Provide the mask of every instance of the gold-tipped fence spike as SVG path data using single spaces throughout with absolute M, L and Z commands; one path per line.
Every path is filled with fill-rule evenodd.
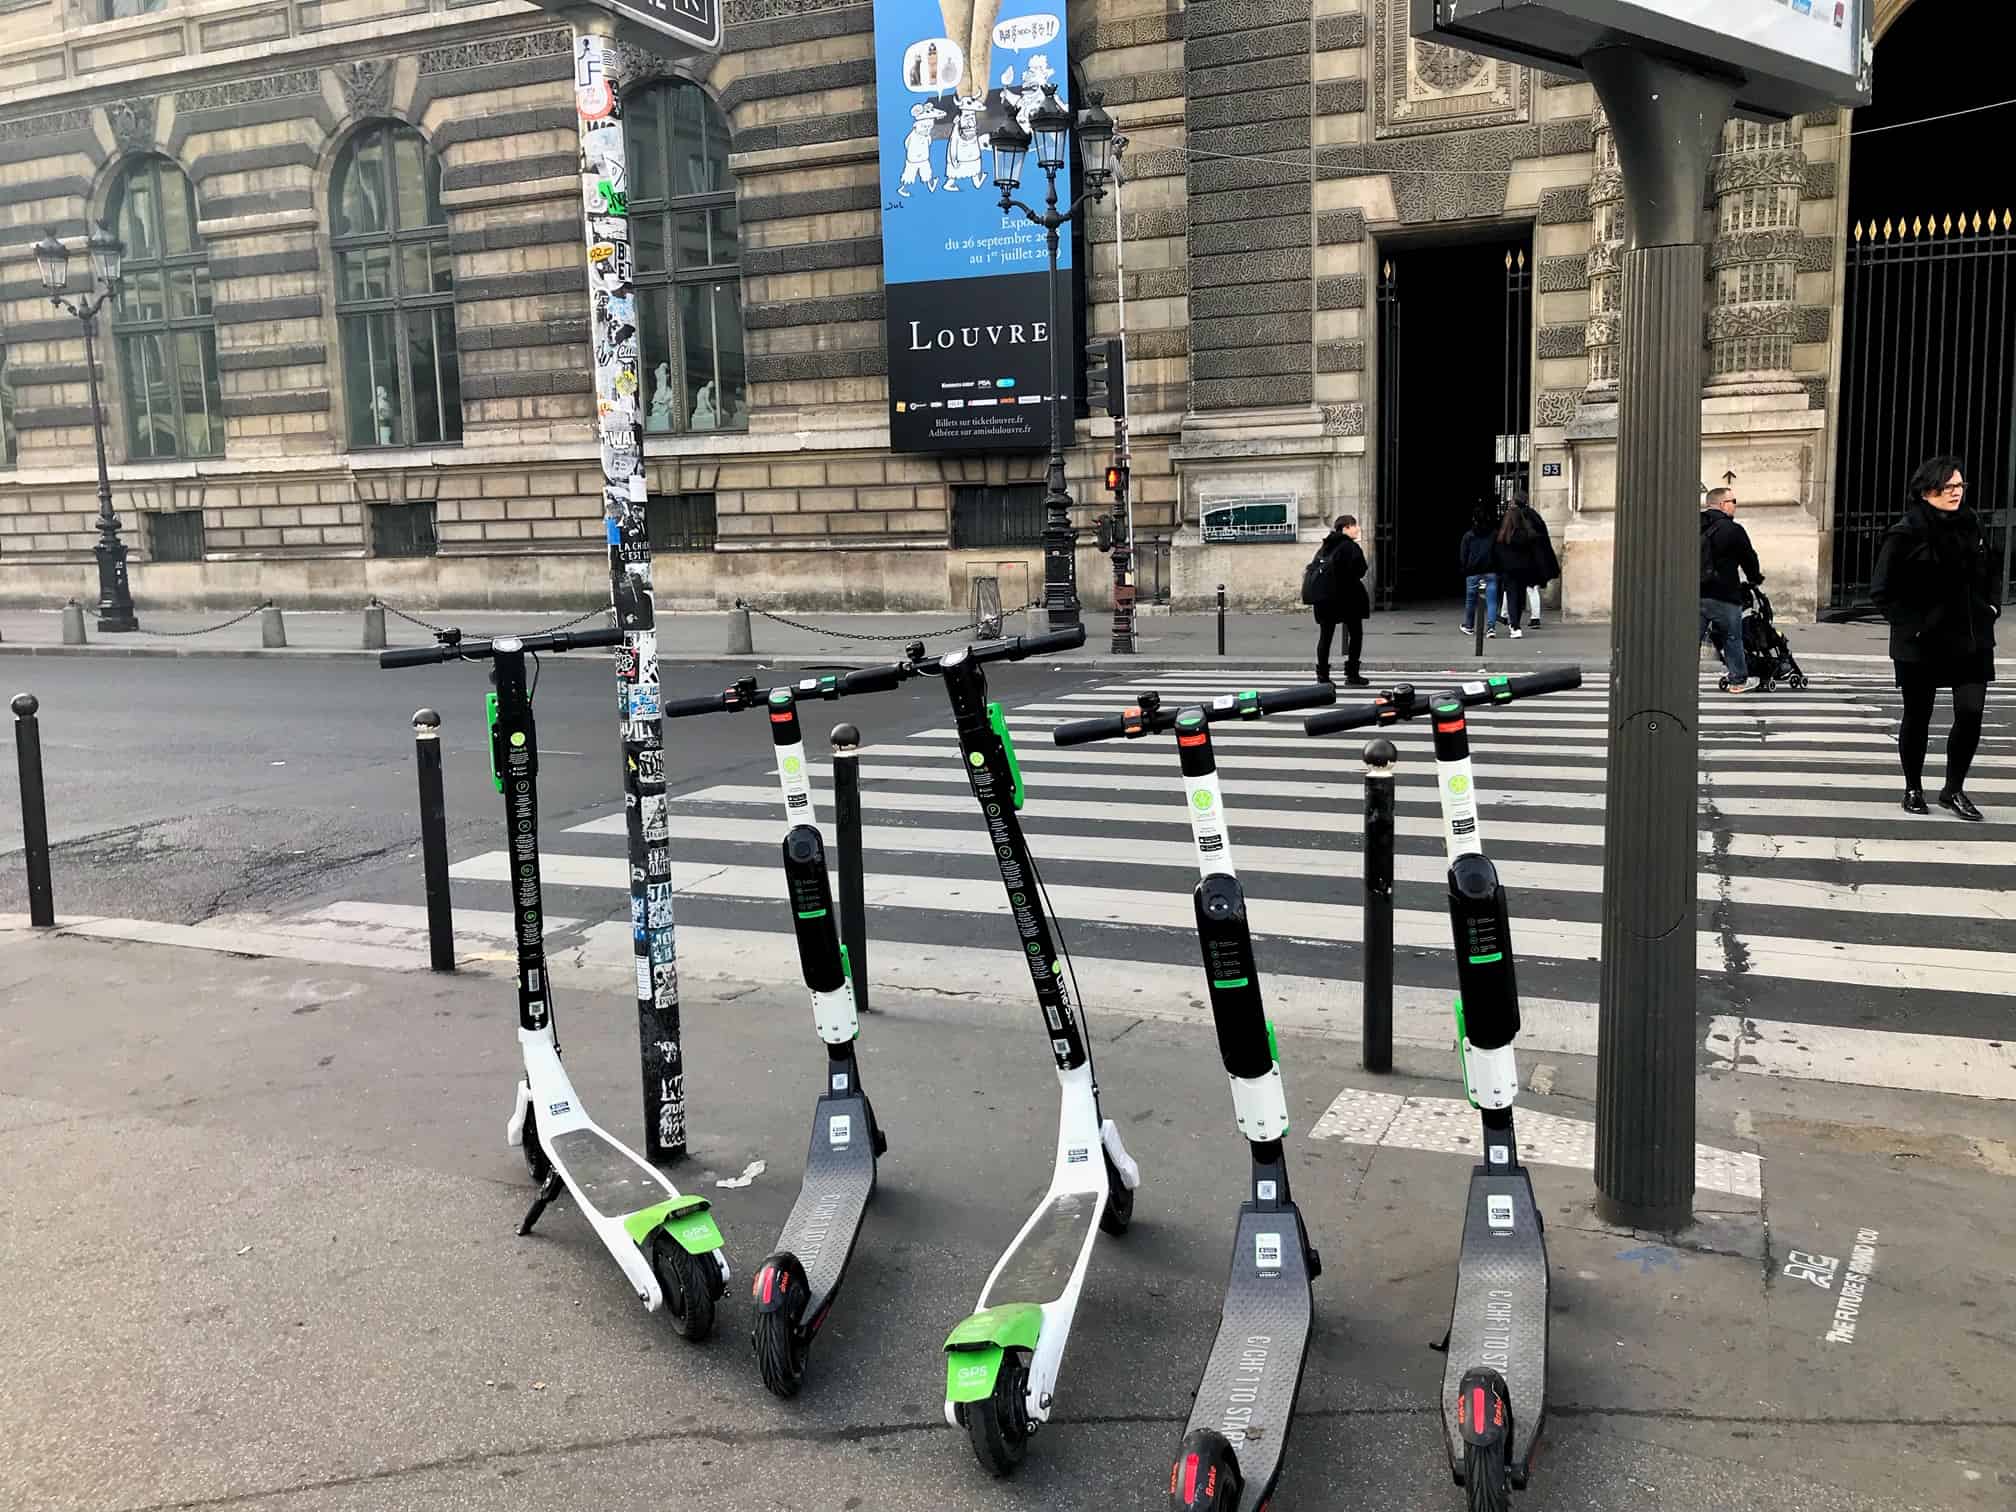
M 1911 229 L 1913 235 L 1922 235 L 1922 220 L 1918 217 L 1914 216 Z
M 1949 212 L 1943 219 L 1941 227 L 1942 234 L 1947 235 L 1951 235 L 1953 227 L 1952 217 Z M 1964 228 L 1964 215 L 1963 217 L 1963 230 Z
M 1883 226 L 1883 236 L 1885 240 L 1890 239 L 1892 232 L 1892 221 L 1887 216 Z
M 1854 240 L 1859 244 L 1863 238 L 1863 228 L 1862 224 L 1859 220 L 1854 223 L 1852 230 L 1852 235 Z

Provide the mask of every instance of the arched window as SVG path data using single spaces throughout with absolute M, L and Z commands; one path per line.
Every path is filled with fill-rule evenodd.
M 725 118 L 701 88 L 681 80 L 652 85 L 627 97 L 624 104 L 630 219 L 645 388 L 649 397 L 645 428 L 650 433 L 746 428 L 748 407 L 740 297 L 739 235 L 733 183 L 728 170 L 729 135 Z
M 127 167 L 115 185 L 109 203 L 109 219 L 124 244 L 122 283 L 111 314 L 124 395 L 128 460 L 218 455 L 224 451 L 225 431 L 220 399 L 208 256 L 197 236 L 197 205 L 192 185 L 173 161 L 145 156 Z
M 461 440 L 462 420 L 451 261 L 438 162 L 416 130 L 395 122 L 376 122 L 353 135 L 338 160 L 332 184 L 332 236 L 350 444 L 355 447 L 423 445 Z

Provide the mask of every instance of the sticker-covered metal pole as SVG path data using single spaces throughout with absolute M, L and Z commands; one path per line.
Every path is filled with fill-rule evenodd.
M 1222 658 L 1226 653 L 1226 593 L 1224 584 L 1220 583 L 1217 587 L 1216 605 L 1217 609 L 1217 654 Z
M 439 735 L 441 718 L 436 710 L 422 707 L 411 719 L 415 735 L 423 861 L 431 966 L 437 972 L 455 971 L 455 951 L 448 863 L 442 757 Z
M 1362 1065 L 1367 1072 L 1390 1073 L 1392 1060 L 1393 923 L 1396 748 L 1390 740 L 1379 738 L 1367 743 L 1362 754 L 1364 773 L 1364 952 L 1362 1015 Z
M 1701 450 L 1700 377 L 1706 259 L 1700 213 L 1715 150 L 1733 102 L 1734 85 L 1694 74 L 1632 47 L 1590 52 L 1583 61 L 1615 134 L 1625 194 L 1627 241 L 1621 264 L 1622 295 L 1608 777 L 1605 819 L 1595 1172 L 1598 1214 L 1611 1223 L 1668 1232 L 1691 1222 L 1695 1182 L 1698 674 L 1695 650 L 1673 626 L 1692 622 L 1698 591 L 1694 561 Z
M 864 895 L 865 881 L 859 777 L 860 732 L 855 725 L 842 723 L 831 731 L 831 750 L 835 789 L 837 862 L 839 873 L 839 906 L 843 938 L 857 1011 L 870 1012 Z
M 687 1153 L 687 1133 L 660 708 L 661 704 L 643 460 L 639 340 L 617 46 L 591 22 L 576 20 L 575 63 L 596 406 L 613 609 L 625 639 L 616 651 L 618 711 L 621 722 L 633 937 L 645 1125 L 645 1154 L 651 1162 L 676 1162 Z
M 31 925 L 41 928 L 53 927 L 55 922 L 39 728 L 37 696 L 24 692 L 13 697 L 10 707 L 16 719 L 15 738 L 21 793 L 21 808 Z

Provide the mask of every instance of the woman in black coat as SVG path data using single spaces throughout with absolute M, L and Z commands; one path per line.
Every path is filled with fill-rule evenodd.
M 1530 512 L 1515 503 L 1507 506 L 1500 520 L 1495 540 L 1494 560 L 1499 582 L 1500 613 L 1513 638 L 1521 638 L 1520 618 L 1524 607 L 1527 587 L 1547 582 L 1542 548 L 1543 538 L 1528 517 Z
M 1890 653 L 1903 703 L 1898 749 L 1906 785 L 1903 808 L 1914 815 L 1928 813 L 1922 786 L 1922 768 L 1937 690 L 1951 688 L 1954 713 L 1946 751 L 1946 773 L 1938 804 L 1965 820 L 1978 821 L 1982 815 L 1963 788 L 1981 737 L 1987 684 L 1993 680 L 1994 622 L 2000 612 L 1986 540 L 1978 515 L 1964 506 L 1966 485 L 1958 457 L 1938 456 L 1923 463 L 1912 476 L 1906 510 L 1883 538 L 1873 576 L 1872 598 L 1890 624 Z
M 1317 681 L 1331 682 L 1329 661 L 1333 637 L 1340 622 L 1345 627 L 1345 686 L 1354 687 L 1370 686 L 1360 670 L 1364 620 L 1371 610 L 1364 579 L 1369 565 L 1360 544 L 1361 529 L 1354 515 L 1338 515 L 1315 560 L 1327 564 L 1321 575 L 1321 589 L 1312 607 L 1319 629 L 1316 656 Z

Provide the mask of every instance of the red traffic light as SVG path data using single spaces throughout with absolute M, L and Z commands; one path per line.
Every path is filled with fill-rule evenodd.
M 1108 491 L 1117 495 L 1125 490 L 1128 477 L 1128 470 L 1124 465 L 1115 464 L 1108 466 L 1105 472 L 1105 486 Z

